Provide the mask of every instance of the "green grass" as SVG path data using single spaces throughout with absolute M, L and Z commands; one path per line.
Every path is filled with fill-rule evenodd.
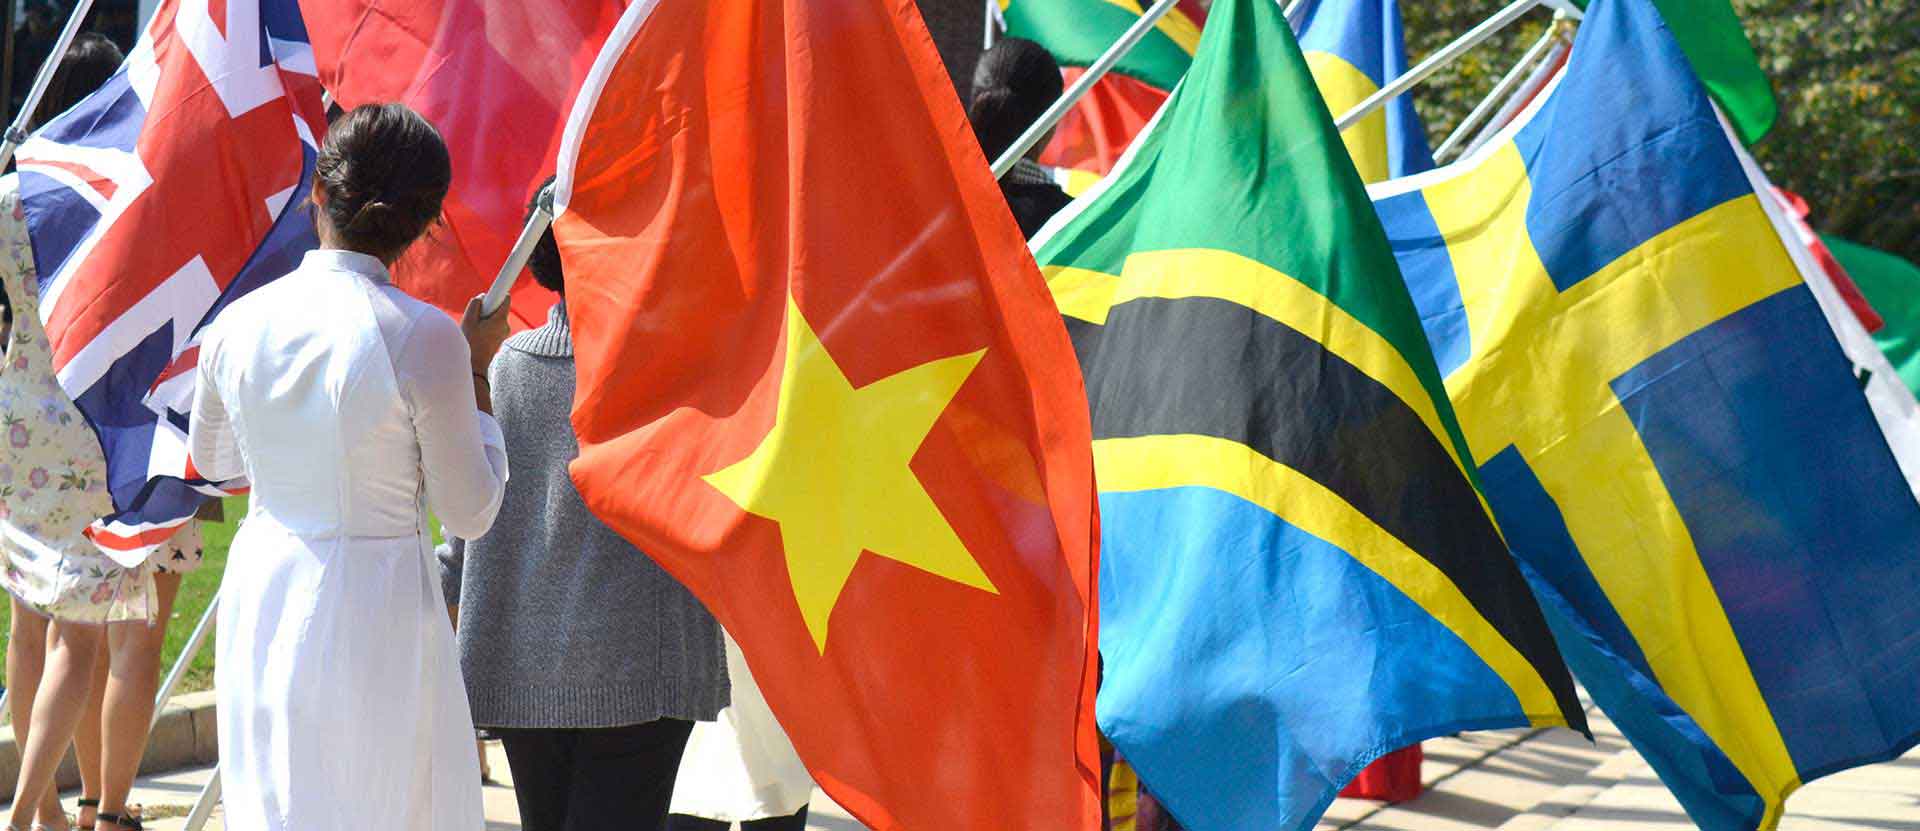
M 246 501 L 243 496 L 226 500 L 226 522 L 204 524 L 205 544 L 203 566 L 186 577 L 174 605 L 162 656 L 162 673 L 171 670 L 194 627 L 205 613 L 217 590 L 223 574 L 229 548 L 240 519 L 246 513 Z M 213 682 L 213 650 L 210 637 L 198 655 L 175 694 L 210 689 Z M 0 604 L 0 649 L 5 646 L 9 630 L 10 604 Z

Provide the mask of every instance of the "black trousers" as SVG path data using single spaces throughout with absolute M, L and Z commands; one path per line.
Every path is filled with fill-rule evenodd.
M 610 828 L 657 829 L 665 822 L 681 758 L 693 725 L 691 721 L 664 719 L 632 726 L 597 729 L 496 729 L 508 757 L 524 831 L 599 831 Z
M 763 819 L 741 823 L 741 831 L 805 831 L 808 812 L 808 806 L 802 806 L 800 810 L 792 816 Z M 714 820 L 678 814 L 673 814 L 666 826 L 666 831 L 729 831 L 731 824 Z

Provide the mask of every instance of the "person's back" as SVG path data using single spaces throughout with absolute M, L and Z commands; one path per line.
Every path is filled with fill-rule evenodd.
M 422 485 L 422 443 L 439 437 L 416 434 L 417 417 L 425 410 L 452 405 L 436 387 L 468 382 L 433 372 L 430 357 L 466 351 L 460 332 L 451 318 L 380 279 L 385 270 L 372 256 L 337 250 L 316 252 L 295 272 L 255 291 L 226 310 L 215 331 L 217 363 L 202 366 L 202 382 L 215 384 L 230 412 L 252 490 L 250 513 L 300 537 L 407 537 L 417 533 Z M 478 507 L 457 488 L 436 489 L 434 508 L 456 527 L 470 531 Z
M 475 300 L 462 327 L 389 285 L 387 267 L 436 219 L 452 175 L 444 142 L 426 121 L 399 104 L 357 107 L 333 125 L 316 163 L 315 203 L 322 250 L 309 253 L 299 268 L 223 310 L 203 340 L 190 432 L 193 464 L 209 479 L 250 478 L 254 504 L 234 541 L 223 583 L 216 642 L 221 772 L 228 826 L 266 831 L 324 831 L 375 828 L 469 831 L 484 825 L 467 704 L 449 629 L 435 589 L 424 524 L 427 505 L 456 533 L 483 534 L 494 520 L 506 479 L 505 454 L 483 385 L 475 382 L 471 352 L 489 359 L 506 331 L 504 314 L 483 322 Z
M 722 637 L 717 622 L 687 588 L 591 513 L 567 473 L 579 450 L 569 418 L 576 381 L 562 267 L 550 232 L 537 244 L 529 267 L 539 284 L 562 295 L 544 326 L 509 337 L 489 369 L 497 414 L 514 467 L 494 530 L 445 554 L 447 602 L 458 604 L 461 661 L 476 724 L 491 729 L 504 742 L 526 831 L 551 831 L 583 827 L 595 817 L 618 817 L 620 827 L 656 829 L 665 816 L 684 744 L 695 721 L 711 721 L 728 702 L 729 684 Z

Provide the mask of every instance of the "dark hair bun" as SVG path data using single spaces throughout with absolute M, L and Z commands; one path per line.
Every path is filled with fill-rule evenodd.
M 974 74 L 968 115 L 980 143 L 990 161 L 1000 155 L 1060 97 L 1063 91 L 1063 80 L 1058 64 L 1046 49 L 1033 41 L 1019 38 L 1004 38 L 982 55 Z
M 437 220 L 452 179 L 449 152 L 436 129 L 417 113 L 400 103 L 361 105 L 332 123 L 316 164 L 316 180 L 326 198 L 325 217 L 345 247 L 390 261 L 396 258 Z

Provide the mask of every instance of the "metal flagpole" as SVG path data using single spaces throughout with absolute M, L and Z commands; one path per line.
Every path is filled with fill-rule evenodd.
M 1175 6 L 1177 0 L 1158 0 L 1155 4 L 1140 16 L 1105 53 L 1100 56 L 1051 107 L 1046 110 L 994 163 L 992 169 L 996 179 L 1002 177 L 1040 141 L 1091 88 L 1104 75 L 1152 30 L 1156 23 Z M 1538 0 L 1523 0 L 1530 3 Z
M 1301 24 L 1301 18 L 1309 0 L 1275 0 L 1283 4 L 1283 15 L 1295 30 L 1297 34 Z
M 202 831 L 209 820 L 214 807 L 221 801 L 221 780 L 220 769 L 216 764 L 210 779 L 201 792 L 185 819 L 182 831 Z
M 1548 0 L 1515 0 L 1488 19 L 1434 53 L 1338 118 L 1336 126 L 1342 132 L 1354 125 L 1390 100 L 1404 93 L 1436 71 L 1491 37 Z
M 54 75 L 77 34 L 93 4 L 93 0 L 78 0 L 74 9 L 53 45 L 53 49 L 40 68 L 19 112 L 15 114 L 12 124 L 8 127 L 0 144 L 0 168 L 4 168 L 13 158 L 15 151 L 27 138 L 31 120 Z
M 1478 131 L 1462 152 L 1463 156 L 1473 154 L 1502 131 L 1537 94 L 1556 76 L 1561 59 L 1571 47 L 1571 36 L 1557 41 L 1516 91 Z M 1556 27 L 1572 23 L 1556 23 Z
M 1475 128 L 1528 77 L 1531 69 L 1549 49 L 1559 32 L 1559 28 L 1551 25 L 1511 69 L 1500 79 L 1489 93 L 1446 138 L 1433 155 L 1437 161 L 1471 137 Z
M 1000 13 L 997 0 L 983 0 L 985 5 L 983 41 L 983 50 L 992 48 L 996 41 L 999 29 L 996 23 Z
M 536 206 L 484 298 L 482 302 L 482 314 L 489 318 L 507 301 L 511 287 L 528 261 L 535 245 L 554 220 L 553 203 L 554 195 L 552 186 L 547 186 L 536 198 Z
M 149 729 L 158 723 L 173 692 L 203 646 L 214 621 L 220 598 L 217 590 L 203 615 L 192 631 L 173 667 L 159 689 L 155 702 L 154 710 Z

